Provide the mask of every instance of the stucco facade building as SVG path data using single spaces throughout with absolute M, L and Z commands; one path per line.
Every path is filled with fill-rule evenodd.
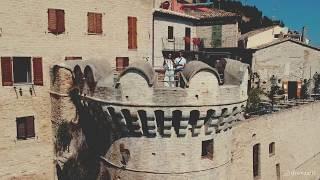
M 311 79 L 315 73 L 320 71 L 320 53 L 319 49 L 305 44 L 301 42 L 290 39 L 283 39 L 259 46 L 256 51 L 253 55 L 252 68 L 253 73 L 257 73 L 260 80 L 260 84 L 262 88 L 267 90 L 271 83 L 270 79 L 274 75 L 276 78 L 276 80 L 280 87 L 284 87 L 289 95 L 289 98 L 296 98 L 300 97 L 300 93 L 301 85 L 304 79 Z
M 0 133 L 0 159 L 1 163 L 0 174 L 0 179 L 5 179 L 16 176 L 29 175 L 36 179 L 50 179 L 53 175 L 53 168 L 52 164 L 53 158 L 51 118 L 51 106 L 49 92 L 50 82 L 49 77 L 50 67 L 54 64 L 58 64 L 67 60 L 93 58 L 109 63 L 111 67 L 116 67 L 116 57 L 128 57 L 130 63 L 137 61 L 146 61 L 151 55 L 152 31 L 152 14 L 153 2 L 148 0 L 130 1 L 59 1 L 41 1 L 35 0 L 27 1 L 9 1 L 5 0 L 0 2 L 0 54 L 2 66 L 0 76 L 2 80 L 0 89 L 1 97 L 0 109 L 1 119 L 0 125 L 3 130 Z
M 313 176 L 302 176 L 302 179 L 319 179 L 319 159 L 317 151 L 320 147 L 316 140 L 319 121 L 317 111 L 318 103 L 308 105 L 277 114 L 248 120 L 243 119 L 244 109 L 246 105 L 249 74 L 248 65 L 227 58 L 223 84 L 216 69 L 198 61 L 188 63 L 183 72 L 186 79 L 183 87 L 163 88 L 154 67 L 162 65 L 164 52 L 175 52 L 176 50 L 195 51 L 199 50 L 199 46 L 211 48 L 213 52 L 220 48 L 236 48 L 239 35 L 237 14 L 216 10 L 202 12 L 190 6 L 185 8 L 176 0 L 172 9 L 159 8 L 163 0 L 85 1 L 76 0 L 48 1 L 33 0 L 27 1 L 0 1 L 0 53 L 1 61 L 0 112 L 1 116 L 0 149 L 0 179 L 60 179 L 69 175 L 86 174 L 85 179 L 226 179 L 274 179 L 279 174 L 285 179 L 299 178 L 299 176 L 285 176 L 287 172 L 308 172 L 312 169 Z M 318 58 L 317 49 L 288 40 L 257 51 L 254 66 L 259 71 L 263 72 L 263 77 L 268 78 L 269 72 L 265 73 L 263 66 L 269 67 L 259 61 L 259 57 L 266 57 L 271 54 L 277 57 L 286 53 L 284 60 L 288 65 L 279 65 L 279 70 L 269 69 L 290 81 L 293 76 L 301 76 L 301 72 L 282 70 L 283 66 L 303 67 L 302 76 L 306 77 L 311 66 L 312 74 L 318 65 L 316 61 L 310 61 Z M 60 126 L 65 123 L 70 127 L 65 133 L 71 136 L 66 149 L 60 147 Z M 177 49 L 164 48 L 163 39 L 170 40 L 169 28 L 173 37 L 182 40 L 182 46 Z M 268 155 L 268 147 L 273 141 L 275 150 L 272 156 Z M 299 62 L 294 61 L 293 66 L 288 60 L 299 57 Z M 199 44 L 197 39 L 210 40 Z M 280 52 L 276 46 L 286 50 Z

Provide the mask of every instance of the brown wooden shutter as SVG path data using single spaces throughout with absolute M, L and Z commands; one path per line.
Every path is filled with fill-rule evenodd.
M 57 10 L 57 33 L 61 33 L 65 32 L 65 14 L 64 10 Z
M 40 57 L 34 57 L 33 60 L 33 75 L 34 85 L 41 85 L 42 87 L 43 83 L 43 75 L 42 58 Z
M 128 48 L 130 49 L 134 48 L 132 46 L 132 17 L 128 17 Z
M 56 9 L 48 9 L 48 31 L 54 33 L 56 33 L 57 29 L 57 20 Z
M 12 64 L 11 57 L 1 57 L 1 63 L 2 79 L 2 86 L 11 86 L 13 85 L 12 70 Z
M 137 18 L 135 17 L 134 16 L 132 21 L 133 25 L 133 38 L 132 36 L 133 40 L 133 48 L 136 49 L 137 49 Z
M 98 34 L 102 34 L 103 31 L 102 26 L 102 14 L 98 13 L 95 14 L 96 29 L 96 33 Z
M 89 11 L 87 17 L 88 15 L 88 33 L 95 33 L 95 17 L 94 13 L 91 13 Z
M 23 118 L 19 118 L 19 120 L 18 118 L 16 122 L 17 124 L 17 139 L 25 139 L 26 137 L 26 130 L 25 119 Z
M 26 117 L 26 134 L 27 138 L 34 137 L 35 137 L 35 133 L 34 122 L 34 117 L 32 116 L 28 117 Z

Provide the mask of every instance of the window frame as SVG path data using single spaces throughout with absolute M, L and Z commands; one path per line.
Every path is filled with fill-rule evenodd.
M 35 120 L 34 116 L 25 116 L 23 117 L 17 117 L 16 120 L 16 132 L 17 132 L 16 136 L 17 140 L 24 140 L 31 139 L 36 137 L 35 134 Z M 21 124 L 25 127 L 23 127 L 24 132 L 24 136 L 20 136 L 21 133 L 19 133 L 19 125 L 21 125 Z M 32 126 L 33 124 L 32 131 L 33 132 L 29 132 L 28 126 L 29 120 L 32 120 Z
M 34 77 L 33 68 L 32 61 L 32 57 L 30 57 L 24 56 L 26 57 L 18 56 L 13 56 L 12 59 L 12 77 L 13 85 L 17 85 L 30 84 L 34 84 L 33 82 L 34 80 L 33 75 Z M 15 73 L 15 61 L 22 61 L 22 60 L 18 60 L 17 58 L 28 58 L 29 64 L 30 76 L 29 74 L 30 78 L 29 76 L 30 81 L 28 82 L 16 82 Z M 24 61 L 25 61 L 24 59 L 23 62 Z M 28 77 L 27 78 L 28 80 Z
M 259 179 L 261 176 L 261 145 L 262 144 L 258 143 L 254 145 L 252 149 L 253 151 L 252 150 L 253 157 L 252 161 L 253 167 L 253 175 L 254 179 Z M 258 160 L 257 161 L 257 162 L 254 161 Z
M 275 154 L 275 142 L 271 142 L 269 145 L 269 157 L 276 155 Z
M 173 41 L 174 39 L 174 27 L 172 26 L 168 26 L 167 32 L 168 30 L 167 38 L 169 41 Z
M 208 159 L 212 160 L 214 156 L 214 141 L 213 139 L 210 139 L 202 141 L 201 146 L 201 158 L 204 159 Z
M 29 85 L 44 86 L 43 67 L 43 58 L 38 56 L 33 57 L 29 56 L 3 56 L 5 57 L 1 57 L 2 80 L 2 86 L 10 86 Z M 30 77 L 26 77 L 26 79 L 30 79 L 30 81 L 22 82 L 18 82 L 16 81 L 17 77 L 15 75 L 15 62 L 18 61 L 22 61 L 17 58 L 26 58 L 29 62 Z M 7 71 L 2 71 L 5 70 Z
M 138 48 L 138 21 L 137 17 L 133 16 L 128 16 L 128 49 L 131 50 L 137 50 Z
M 102 35 L 103 33 L 103 13 L 93 12 L 88 12 L 87 15 L 87 31 L 88 35 Z M 93 29 L 95 30 L 91 31 L 90 28 L 90 20 L 93 20 Z M 94 16 L 93 17 L 93 19 L 90 19 L 90 15 Z M 100 27 L 101 29 L 98 28 L 98 24 L 100 24 Z M 100 20 L 99 22 L 98 16 L 100 16 Z M 100 30 L 102 31 L 99 31 Z
M 53 34 L 57 35 L 65 33 L 66 30 L 65 25 L 66 25 L 65 20 L 65 13 L 64 9 L 60 9 L 48 8 L 48 32 Z M 55 22 L 54 23 L 54 28 L 53 25 L 51 23 L 52 17 L 51 11 L 54 11 L 54 18 Z

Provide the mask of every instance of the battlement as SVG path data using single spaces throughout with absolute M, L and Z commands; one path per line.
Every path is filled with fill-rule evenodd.
M 234 123 L 243 119 L 243 112 L 246 105 L 247 95 L 248 70 L 246 65 L 236 61 L 228 59 L 225 71 L 225 85 L 220 83 L 219 76 L 216 70 L 206 64 L 199 61 L 194 61 L 187 64 L 183 72 L 187 85 L 183 88 L 166 88 L 157 86 L 157 75 L 151 66 L 147 63 L 142 63 L 134 64 L 118 75 L 106 64 L 98 63 L 94 61 L 70 61 L 53 67 L 52 72 L 52 93 L 68 96 L 69 92 L 76 90 L 77 94 L 81 100 L 78 105 L 92 113 L 101 113 L 107 116 L 112 117 L 113 121 L 118 122 L 123 133 L 131 136 L 164 137 L 194 137 L 200 135 L 210 135 L 213 133 L 219 133 L 230 129 Z

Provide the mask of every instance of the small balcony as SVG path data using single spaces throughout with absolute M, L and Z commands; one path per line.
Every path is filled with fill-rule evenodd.
M 172 39 L 164 38 L 162 38 L 162 50 L 165 51 L 199 51 L 201 43 L 201 39 L 199 38 L 181 37 L 176 38 L 176 37 Z
M 200 51 L 204 49 L 213 48 L 233 48 L 237 47 L 237 42 L 236 40 L 235 42 L 233 37 L 226 37 L 223 39 L 217 39 L 213 40 L 208 38 L 201 38 L 195 37 L 191 38 L 183 37 L 179 37 L 181 38 L 176 38 L 170 39 L 166 38 L 162 38 L 162 50 L 165 51 L 179 51 L 196 52 Z

